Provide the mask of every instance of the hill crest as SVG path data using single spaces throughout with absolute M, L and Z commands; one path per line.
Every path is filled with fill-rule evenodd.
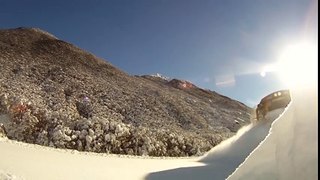
M 169 81 L 161 78 L 149 76 L 131 76 L 115 67 L 108 62 L 71 44 L 58 39 L 49 33 L 37 29 L 20 28 L 8 30 L 0 30 L 0 69 L 2 73 L 0 80 L 0 114 L 7 114 L 10 118 L 10 122 L 3 124 L 2 127 L 10 139 L 60 148 L 68 148 L 83 151 L 103 152 L 121 154 L 160 156 L 189 156 L 202 154 L 224 139 L 232 135 L 242 126 L 250 122 L 251 109 L 243 104 L 214 92 L 201 89 L 189 82 L 175 79 Z

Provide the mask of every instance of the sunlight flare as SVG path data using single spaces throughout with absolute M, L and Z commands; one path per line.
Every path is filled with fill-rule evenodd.
M 280 77 L 283 82 L 290 88 L 297 88 L 304 87 L 317 84 L 317 46 L 309 42 L 304 41 L 286 46 L 282 51 L 279 57 L 278 62 L 276 65 L 276 70 Z

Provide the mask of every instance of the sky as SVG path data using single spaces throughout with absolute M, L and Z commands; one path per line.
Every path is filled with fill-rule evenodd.
M 93 0 L 89 1 L 81 0 L 56 1 L 30 0 L 21 1 L 15 0 L 0 0 L 0 28 L 4 29 L 20 27 L 37 27 L 49 32 L 62 40 L 69 42 L 106 60 L 115 66 L 131 75 L 155 74 L 159 73 L 167 77 L 187 80 L 202 88 L 214 91 L 242 102 L 249 106 L 253 107 L 266 95 L 274 91 L 287 88 L 276 73 L 269 72 L 261 75 L 264 67 L 277 61 L 280 51 L 285 45 L 302 37 L 310 39 L 317 42 L 318 34 L 318 0 L 160 0 Z

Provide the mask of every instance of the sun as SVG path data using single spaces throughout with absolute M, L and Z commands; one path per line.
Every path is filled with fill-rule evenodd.
M 278 69 L 277 68 L 276 66 L 278 65 L 273 64 L 269 64 L 265 66 L 264 66 L 261 72 L 260 73 L 261 76 L 264 77 L 265 77 L 268 72 L 274 72 Z
M 316 44 L 313 44 L 309 42 L 304 41 L 302 42 L 294 43 L 286 46 L 280 53 L 278 61 L 275 65 L 275 70 L 279 75 L 280 79 L 290 88 L 302 88 L 317 85 L 317 75 L 318 69 L 317 67 L 318 53 Z

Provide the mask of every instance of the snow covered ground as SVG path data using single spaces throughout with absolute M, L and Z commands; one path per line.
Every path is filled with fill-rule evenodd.
M 175 159 L 171 158 L 166 160 L 159 158 L 148 158 L 98 154 L 92 153 L 84 153 L 75 151 L 54 149 L 47 147 L 43 147 L 35 145 L 29 145 L 24 143 L 20 143 L 9 140 L 0 140 L 0 169 L 6 173 L 12 174 L 18 177 L 22 177 L 27 180 L 46 179 L 84 179 L 94 179 L 98 180 L 107 179 L 143 179 L 145 175 L 150 172 L 174 168 L 174 167 L 195 166 L 200 166 L 203 165 L 194 158 L 187 158 Z
M 153 158 L 96 154 L 94 153 L 84 153 L 76 151 L 52 149 L 52 148 L 33 145 L 2 139 L 0 142 L 0 159 L 1 157 L 0 167 L 3 171 L 2 174 L 6 173 L 10 175 L 8 179 L 18 179 L 23 176 L 26 179 L 122 179 L 208 179 L 212 179 L 212 176 L 220 177 L 216 179 L 223 179 L 233 172 L 238 166 L 249 154 L 264 138 L 268 133 L 272 121 L 280 113 L 276 112 L 274 117 L 270 120 L 256 125 L 257 126 L 250 125 L 241 129 L 235 136 L 217 146 L 204 156 L 200 158 L 181 158 L 177 159 L 173 158 Z
M 293 101 L 288 110 L 284 112 L 282 116 L 275 121 L 272 121 L 282 112 L 274 111 L 268 115 L 269 120 L 255 125 L 250 125 L 241 129 L 235 136 L 223 142 L 214 148 L 204 156 L 199 158 L 159 158 L 107 155 L 91 153 L 86 153 L 69 150 L 62 150 L 17 142 L 5 139 L 0 139 L 0 179 L 23 179 L 27 180 L 48 179 L 74 179 L 78 180 L 85 179 L 107 179 L 111 180 L 116 179 L 145 179 L 149 180 L 166 179 L 200 179 L 252 179 L 317 179 L 318 174 L 317 169 L 318 165 L 317 130 L 317 120 L 318 116 L 317 107 L 317 94 L 315 90 L 307 93 L 295 92 L 293 95 Z
M 247 159 L 227 180 L 233 180 L 244 179 L 249 180 L 262 179 L 297 180 L 307 179 L 309 180 L 318 179 L 318 94 L 317 88 L 310 89 L 304 88 L 305 89 L 293 91 L 293 98 L 290 108 L 284 113 L 282 117 L 275 121 L 266 139 Z
M 268 120 L 254 125 L 252 124 L 242 128 L 238 131 L 236 135 L 221 143 L 210 151 L 205 155 L 199 159 L 199 162 L 205 163 L 205 166 L 195 167 L 180 167 L 175 169 L 169 170 L 152 173 L 146 178 L 149 180 L 173 179 L 178 180 L 190 180 L 194 179 L 209 180 L 215 179 L 222 180 L 227 178 L 246 158 L 264 139 L 267 135 L 271 126 L 272 122 L 282 113 L 284 109 L 279 109 L 281 110 L 276 110 L 267 115 Z

